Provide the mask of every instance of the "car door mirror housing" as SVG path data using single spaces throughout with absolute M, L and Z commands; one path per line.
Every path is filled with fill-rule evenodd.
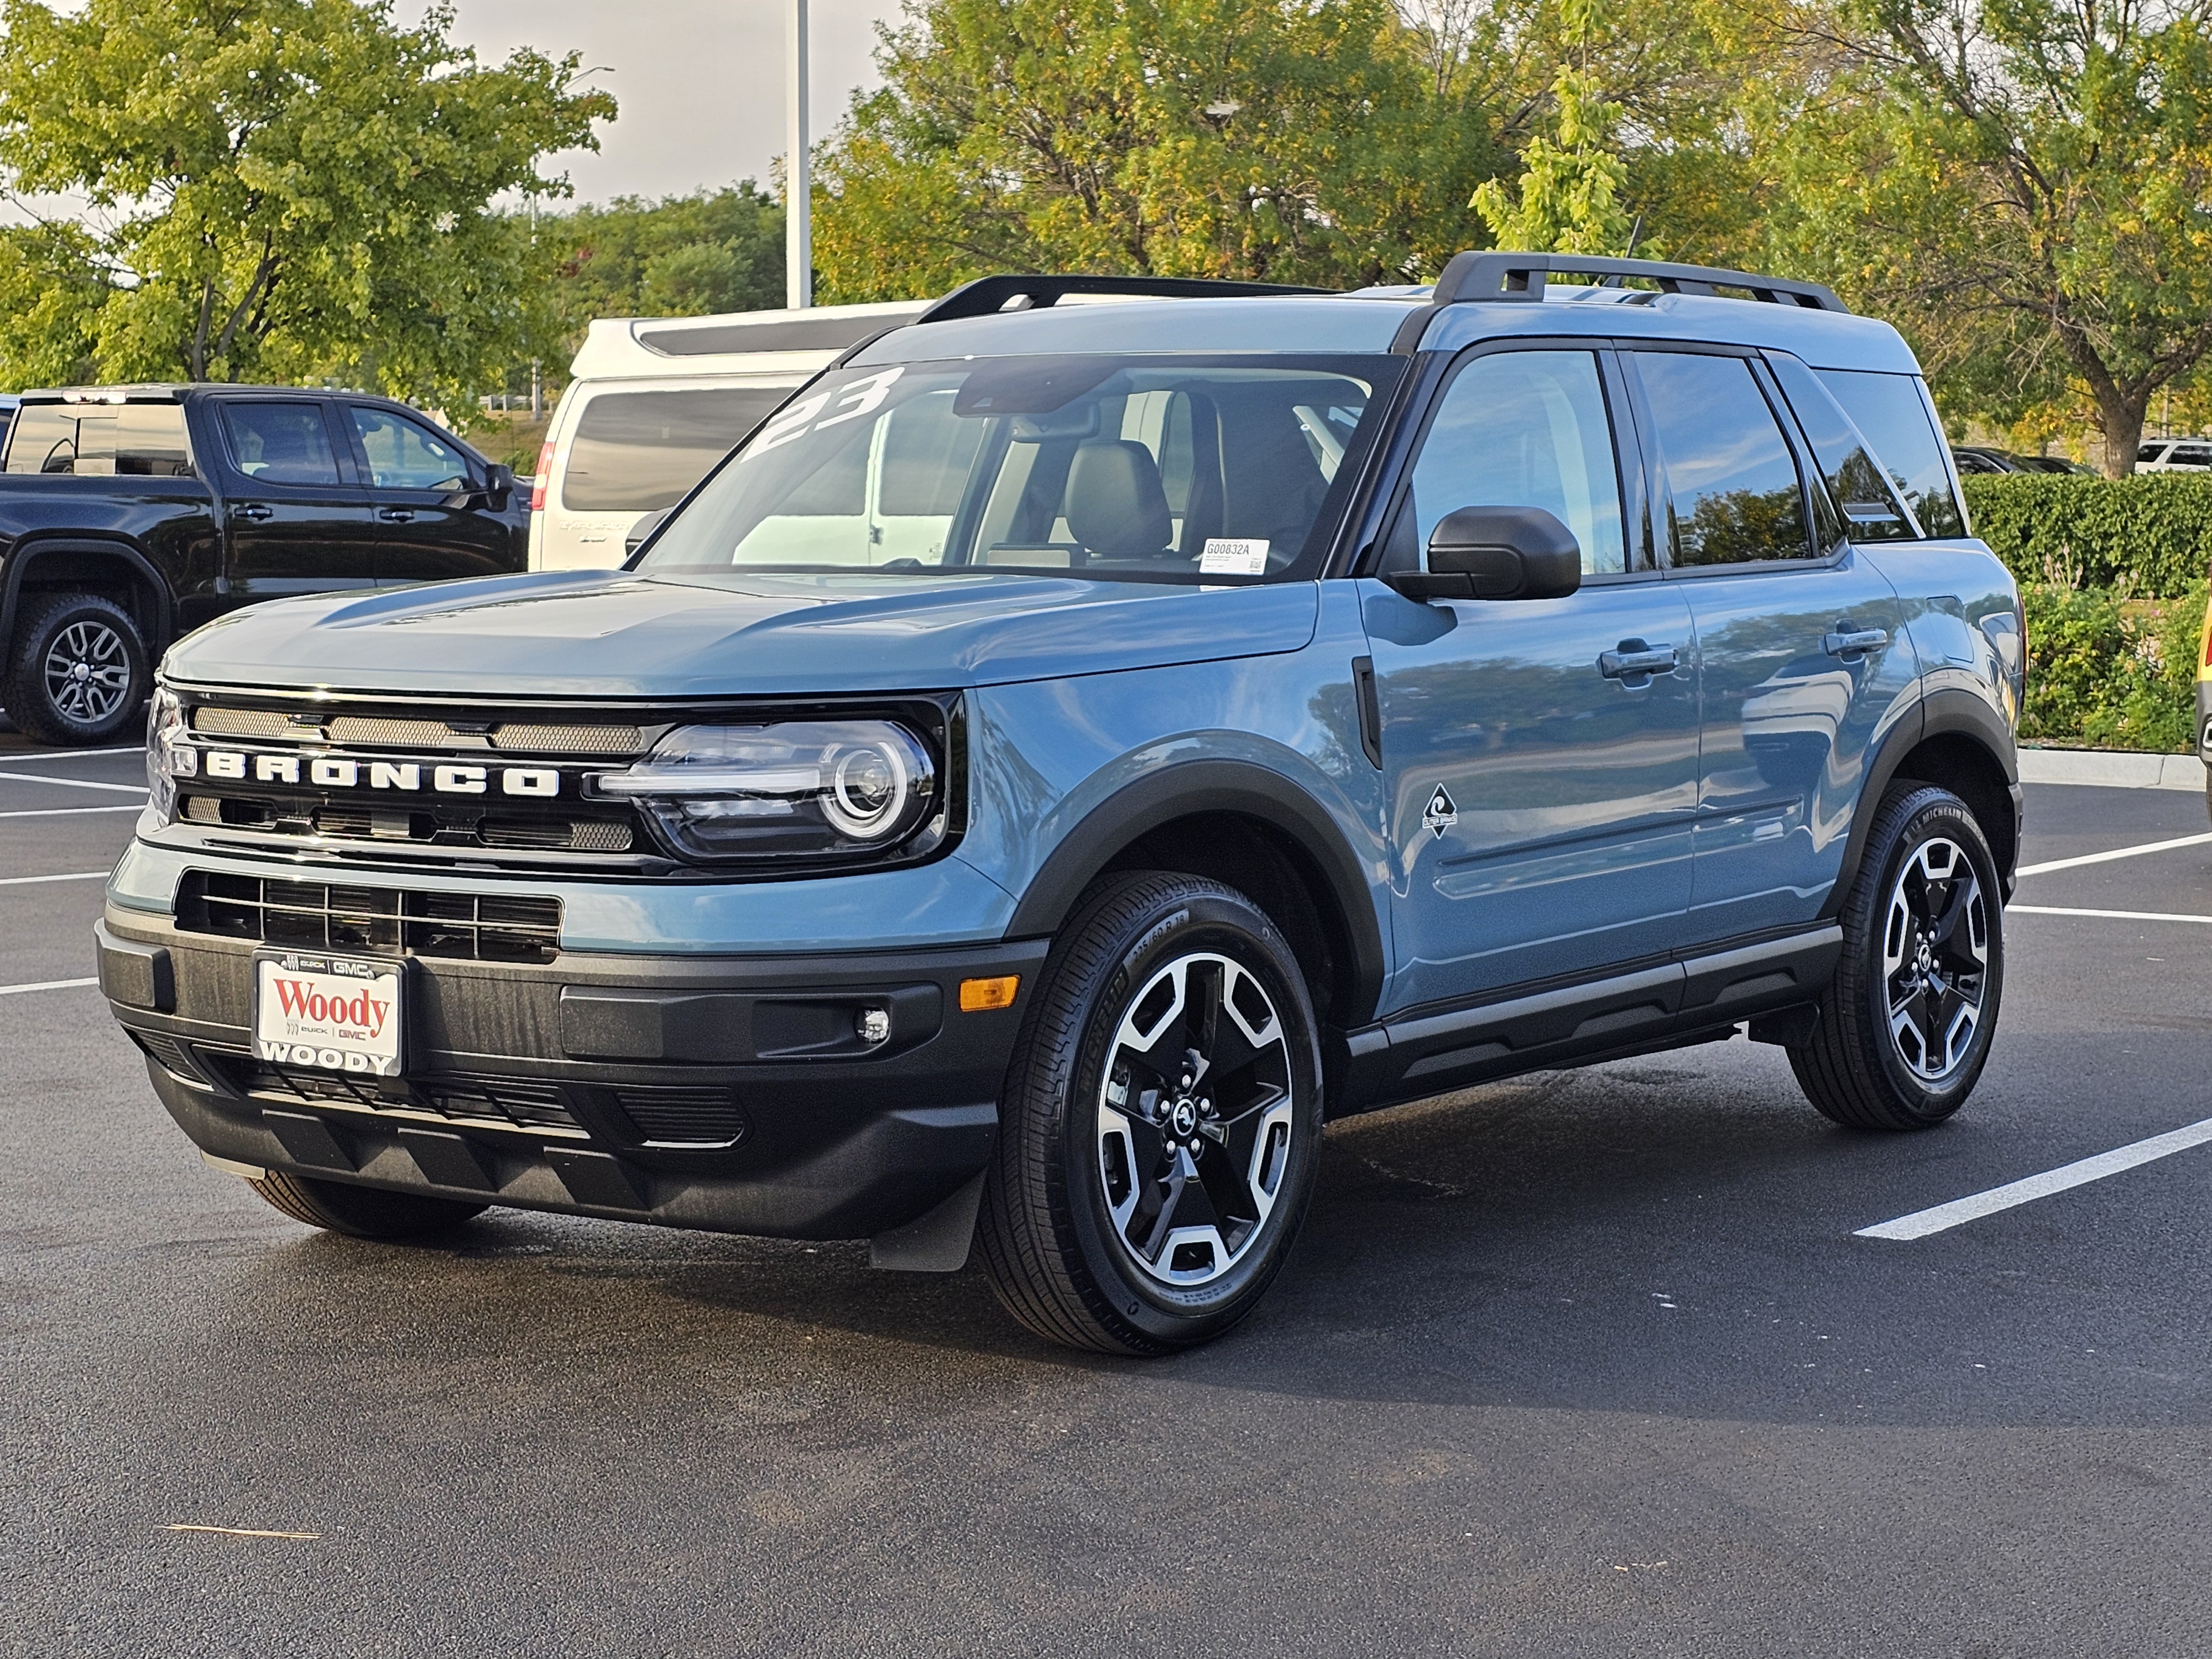
M 1563 598 L 1578 591 L 1582 573 L 1582 552 L 1574 534 L 1553 514 L 1538 507 L 1478 506 L 1462 508 L 1440 520 L 1429 539 L 1425 570 L 1394 573 L 1384 578 L 1397 592 L 1413 599 L 1452 599 L 1494 600 Z
M 494 463 L 488 465 L 483 486 L 484 493 L 493 498 L 494 506 L 504 507 L 506 499 L 515 489 L 515 477 L 511 467 L 502 464 Z

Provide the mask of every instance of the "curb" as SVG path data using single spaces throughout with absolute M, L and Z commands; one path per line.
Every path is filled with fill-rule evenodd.
M 2205 791 L 2208 787 L 2207 765 L 2192 755 L 2166 755 L 2119 751 L 2021 747 L 2018 750 L 2019 775 L 2022 783 L 2078 785 L 2106 787 Z

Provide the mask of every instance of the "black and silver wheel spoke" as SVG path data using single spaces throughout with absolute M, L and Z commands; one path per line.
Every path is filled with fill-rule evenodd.
M 1923 1081 L 1938 1081 L 1955 1068 L 1970 1048 L 1980 1016 L 1989 947 L 1986 901 L 1966 852 L 1953 841 L 1939 838 L 1924 842 L 1910 854 L 1893 886 L 1884 927 L 1882 974 L 1891 1037 L 1899 1058 Z
M 1098 1109 L 1099 1170 L 1112 1230 L 1133 1261 L 1148 1275 L 1180 1287 L 1203 1285 L 1229 1272 L 1258 1236 L 1272 1210 L 1286 1167 L 1292 1111 L 1291 1060 L 1286 1035 L 1271 1000 L 1251 972 L 1225 956 L 1194 952 L 1161 967 L 1132 1000 L 1109 1051 Z
M 55 637 L 44 660 L 44 680 L 53 708 L 68 718 L 91 725 L 104 721 L 118 712 L 130 691 L 131 673 L 127 647 L 113 628 L 95 619 L 74 623 Z

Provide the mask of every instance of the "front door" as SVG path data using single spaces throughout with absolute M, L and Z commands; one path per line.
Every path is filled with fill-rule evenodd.
M 379 539 L 378 580 L 395 585 L 507 574 L 520 567 L 515 528 L 484 494 L 475 465 L 451 439 L 424 424 L 388 409 L 350 403 L 342 405 L 367 481 Z
M 1642 537 L 1631 538 L 1613 416 L 1620 386 L 1602 353 L 1565 347 L 1473 355 L 1443 391 L 1395 511 L 1385 566 L 1415 562 L 1437 520 L 1466 506 L 1540 506 L 1563 520 L 1581 544 L 1584 576 L 1580 592 L 1559 600 L 1411 602 L 1377 581 L 1364 584 L 1389 790 L 1396 969 L 1389 1009 L 1468 1000 L 1542 981 L 1592 975 L 1666 955 L 1688 902 L 1698 768 L 1695 665 L 1689 609 L 1676 586 L 1643 568 Z
M 343 471 L 322 402 L 309 399 L 223 398 L 216 404 L 225 446 L 225 568 L 233 602 L 245 604 L 301 594 L 370 587 L 375 581 L 375 547 L 367 495 Z
M 1910 694 L 1916 672 L 1893 586 L 1844 537 L 1845 505 L 1820 495 L 1787 432 L 1780 390 L 1765 365 L 1741 355 L 1646 349 L 1631 354 L 1656 438 L 1674 575 L 1694 617 L 1702 668 L 1703 717 L 1692 908 L 1682 934 L 1686 945 L 1708 944 L 1815 921 L 1838 875 L 1874 740 L 1892 707 Z

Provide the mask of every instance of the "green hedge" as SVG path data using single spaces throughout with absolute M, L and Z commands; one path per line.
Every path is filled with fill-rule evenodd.
M 2020 726 L 2022 738 L 2174 753 L 2193 749 L 2194 696 L 2200 635 L 2207 603 L 2204 582 L 2175 599 L 2152 602 L 2125 599 L 2112 590 L 2075 590 L 2039 583 L 2022 583 L 2030 651 L 2027 689 Z
M 2052 474 L 1979 475 L 1963 480 L 1973 527 L 2023 582 L 2061 587 L 2111 590 L 2124 597 L 2169 599 L 2200 587 L 2212 567 L 2212 474 L 2166 473 L 2112 480 Z

